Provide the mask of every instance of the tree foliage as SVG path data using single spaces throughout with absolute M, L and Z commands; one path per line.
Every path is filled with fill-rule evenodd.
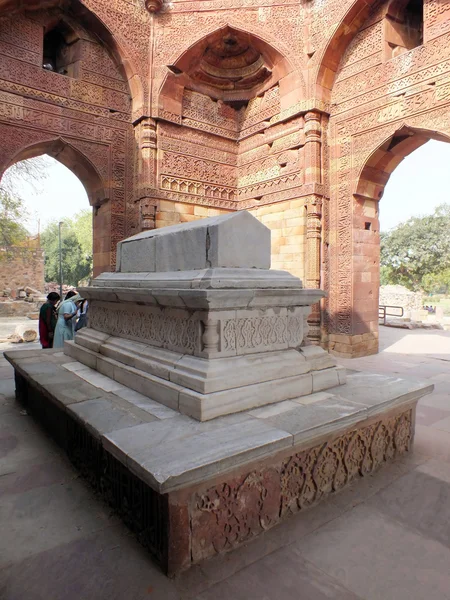
M 61 247 L 63 278 L 63 283 L 74 286 L 81 280 L 89 277 L 92 271 L 92 211 L 88 209 L 82 211 L 69 220 L 65 220 L 61 228 Z M 59 227 L 57 221 L 52 221 L 41 234 L 41 245 L 45 251 L 45 275 L 46 281 L 59 281 Z
M 6 247 L 13 246 L 21 243 L 27 238 L 28 233 L 24 225 L 26 218 L 26 213 L 23 201 L 9 194 L 5 191 L 0 189 L 0 247 Z
M 450 267 L 450 205 L 445 204 L 436 208 L 432 215 L 421 217 L 414 217 L 390 231 L 381 234 L 381 284 L 400 284 L 412 290 L 419 290 L 430 291 L 438 285 L 437 280 L 446 286 L 444 274 Z

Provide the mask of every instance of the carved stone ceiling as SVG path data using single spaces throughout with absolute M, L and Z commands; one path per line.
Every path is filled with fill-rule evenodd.
M 213 37 L 208 39 L 208 44 L 201 55 L 194 63 L 188 73 L 193 81 L 223 90 L 229 90 L 250 89 L 265 82 L 270 77 L 271 73 L 266 64 L 263 56 L 251 43 L 250 37 L 246 34 L 228 28 L 215 33 Z
M 237 30 L 227 26 L 215 32 L 191 48 L 176 64 L 169 67 L 173 74 L 181 78 L 185 87 L 205 93 L 213 97 L 228 100 L 249 98 L 266 87 L 272 85 L 273 68 L 278 57 L 265 50 L 262 43 L 246 32 Z

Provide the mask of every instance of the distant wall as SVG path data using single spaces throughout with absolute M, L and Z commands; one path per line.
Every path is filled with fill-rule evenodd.
M 14 298 L 18 295 L 18 290 L 28 286 L 43 292 L 44 290 L 44 249 L 37 248 L 7 247 L 9 248 L 0 248 L 0 296 L 3 295 L 3 290 L 8 288 L 11 289 L 11 297 Z
M 405 313 L 414 310 L 421 310 L 423 303 L 423 295 L 419 292 L 412 292 L 405 287 L 400 285 L 389 285 L 380 287 L 379 305 L 395 306 L 399 306 L 404 309 Z

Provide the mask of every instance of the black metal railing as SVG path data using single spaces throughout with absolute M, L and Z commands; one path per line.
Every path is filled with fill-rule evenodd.
M 399 317 L 399 318 L 403 317 L 404 313 L 403 307 L 397 306 L 379 305 L 379 320 L 383 322 L 384 326 L 386 324 L 386 320 L 388 316 Z M 396 311 L 400 311 L 400 314 L 396 313 L 397 312 L 392 312 L 392 310 Z

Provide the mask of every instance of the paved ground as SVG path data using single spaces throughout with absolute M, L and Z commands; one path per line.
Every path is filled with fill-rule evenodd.
M 0 599 L 5 600 L 189 600 L 358 600 L 450 600 L 450 332 L 407 331 L 383 328 L 382 333 L 382 352 L 374 357 L 342 362 L 349 368 L 432 380 L 436 391 L 419 403 L 415 450 L 399 462 L 389 466 L 329 499 L 317 507 L 288 521 L 242 549 L 193 569 L 173 582 L 165 578 L 152 563 L 145 552 L 104 504 L 96 498 L 55 446 L 15 402 L 12 369 L 0 357 Z

